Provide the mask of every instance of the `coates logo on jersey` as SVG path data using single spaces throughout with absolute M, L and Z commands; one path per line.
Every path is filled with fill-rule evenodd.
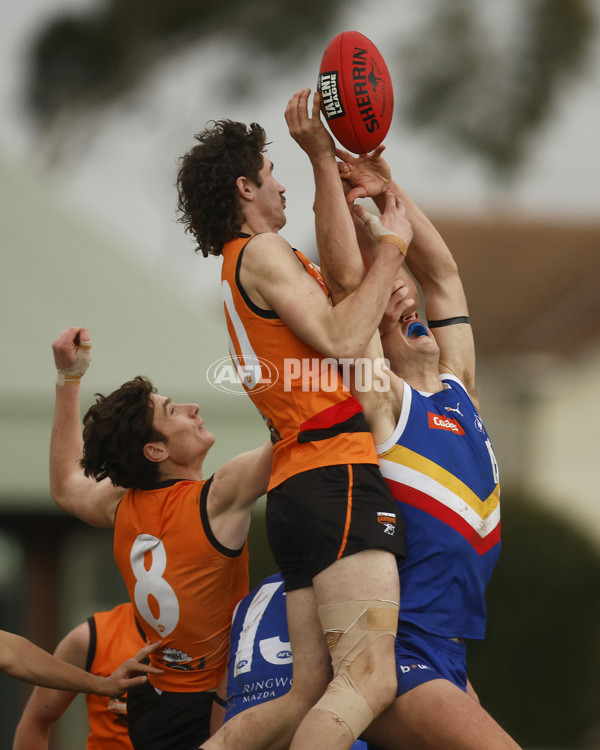
M 429 412 L 428 413 L 428 417 L 429 427 L 432 429 L 439 429 L 448 431 L 458 435 L 465 435 L 464 431 L 460 424 L 454 419 Z

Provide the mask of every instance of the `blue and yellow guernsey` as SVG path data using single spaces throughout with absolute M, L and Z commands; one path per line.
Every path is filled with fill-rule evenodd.
M 400 619 L 412 623 L 427 632 L 441 636 L 479 639 L 485 636 L 486 612 L 484 594 L 500 552 L 500 490 L 498 468 L 491 442 L 480 417 L 463 384 L 453 375 L 441 375 L 445 390 L 432 394 L 420 393 L 405 383 L 401 413 L 395 431 L 384 444 L 377 446 L 381 470 L 398 504 L 406 526 L 406 558 L 399 562 L 401 589 Z

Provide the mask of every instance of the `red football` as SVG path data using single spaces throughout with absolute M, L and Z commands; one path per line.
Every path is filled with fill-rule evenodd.
M 383 141 L 390 127 L 393 113 L 393 89 L 390 75 L 384 60 L 378 49 L 368 38 L 356 31 L 345 31 L 334 37 L 326 48 L 319 70 L 318 87 L 322 97 L 322 110 L 332 133 L 342 146 L 349 151 L 358 154 L 370 152 Z

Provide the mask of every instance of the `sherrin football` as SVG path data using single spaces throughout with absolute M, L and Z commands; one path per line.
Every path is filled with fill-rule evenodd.
M 393 89 L 390 75 L 383 57 L 373 42 L 357 31 L 345 31 L 334 37 L 325 50 L 319 70 L 318 86 L 322 99 L 322 110 L 330 130 L 342 146 L 349 151 L 358 154 L 370 152 L 382 143 L 390 127 L 393 113 Z

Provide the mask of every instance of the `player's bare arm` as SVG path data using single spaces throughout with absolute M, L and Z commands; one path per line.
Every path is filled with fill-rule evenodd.
M 338 157 L 344 161 L 339 167 L 341 175 L 350 187 L 346 196 L 366 194 L 373 199 L 380 210 L 384 208 L 384 192 L 386 188 L 396 195 L 405 207 L 407 216 L 413 228 L 413 239 L 407 265 L 420 285 L 423 292 L 426 315 L 429 321 L 446 321 L 451 319 L 468 317 L 467 303 L 457 266 L 451 253 L 445 242 L 433 225 L 404 189 L 395 181 L 386 182 L 386 164 L 380 153 L 357 156 L 338 150 Z M 432 332 L 440 348 L 440 372 L 453 373 L 464 383 L 472 398 L 476 399 L 475 376 L 475 357 L 472 331 L 469 323 L 454 323 L 433 328 Z
M 365 274 L 364 265 L 357 250 L 357 237 L 347 203 L 333 139 L 322 123 L 320 109 L 320 94 L 316 93 L 313 99 L 312 112 L 308 108 L 310 89 L 303 89 L 292 97 L 286 110 L 286 119 L 291 135 L 307 155 L 313 168 L 315 183 L 316 236 L 323 276 L 334 303 L 338 303 L 359 286 Z M 369 168 L 361 171 L 366 180 L 371 172 L 377 172 L 379 163 L 387 166 L 379 156 L 385 147 L 381 146 L 370 157 Z M 403 242 L 406 250 L 412 235 L 409 223 L 405 222 L 398 235 L 393 237 L 392 242 Z M 374 180 L 382 190 L 386 181 L 378 172 Z M 393 198 L 387 210 L 394 209 Z M 373 258 L 368 267 L 372 266 Z
M 475 381 L 475 353 L 472 329 L 468 322 L 459 322 L 454 319 L 468 318 L 468 306 L 457 265 L 446 243 L 424 213 L 397 183 L 393 182 L 390 189 L 403 201 L 414 229 L 414 237 L 411 256 L 407 264 L 423 290 L 427 320 L 443 324 L 430 327 L 440 349 L 439 371 L 452 373 L 462 381 L 477 405 Z
M 389 299 L 395 276 L 403 261 L 403 254 L 394 245 L 384 245 L 378 259 L 380 263 L 373 266 L 358 289 L 333 308 L 316 280 L 309 275 L 286 241 L 276 234 L 261 234 L 251 239 L 245 249 L 240 274 L 242 285 L 254 303 L 264 309 L 273 309 L 296 335 L 325 356 L 355 358 L 362 356 L 366 346 L 377 328 Z
M 231 549 L 238 549 L 242 547 L 247 536 L 250 523 L 251 511 L 258 499 L 266 493 L 272 465 L 272 445 L 269 440 L 260 448 L 241 454 L 230 461 L 216 472 L 210 487 L 207 500 L 207 511 L 212 532 L 220 543 Z
M 50 654 L 21 636 L 0 630 L 0 671 L 21 680 L 51 688 L 80 692 L 93 693 L 117 697 L 136 685 L 143 684 L 147 679 L 144 673 L 160 673 L 158 669 L 142 663 L 150 653 L 159 646 L 160 642 L 146 646 L 133 657 L 125 662 L 109 677 L 102 677 L 89 673 Z
M 89 352 L 91 344 L 87 328 L 71 327 L 63 332 L 52 344 L 58 375 L 56 389 L 56 399 L 50 446 L 50 486 L 52 497 L 59 507 L 93 526 L 113 527 L 117 505 L 126 490 L 113 486 L 108 479 L 100 482 L 85 476 L 79 463 L 83 453 L 83 444 L 80 419 L 80 391 L 79 382 L 86 370 L 89 360 L 82 359 L 82 340 Z
M 286 111 L 286 119 L 291 134 L 308 156 L 313 167 L 315 182 L 315 220 L 321 268 L 334 303 L 338 305 L 361 284 L 365 275 L 365 268 L 359 248 L 354 217 L 349 211 L 331 137 L 325 129 L 320 118 L 319 95 L 314 96 L 311 116 L 308 112 L 308 91 L 304 90 L 293 97 Z M 383 442 L 393 431 L 396 419 L 395 415 L 400 408 L 403 390 L 402 382 L 385 367 L 380 339 L 376 332 L 364 353 L 371 360 L 373 371 L 372 387 L 366 391 L 353 389 L 354 394 L 361 402 L 376 442 Z M 400 237 L 405 237 L 407 246 L 410 240 L 411 228 L 405 217 L 403 208 L 389 192 L 386 201 L 388 213 L 382 220 L 387 222 Z M 412 301 L 406 299 L 409 289 L 396 281 L 385 311 L 394 310 L 399 316 Z M 379 248 L 380 242 L 358 221 L 360 228 Z
M 392 434 L 396 426 L 401 409 L 404 386 L 404 381 L 391 371 L 385 358 L 379 333 L 376 333 L 366 349 L 365 356 L 372 362 L 372 379 L 370 388 L 358 390 L 352 386 L 352 392 L 362 406 L 366 420 L 376 445 L 384 443 Z
M 344 326 L 346 335 L 356 333 L 361 336 L 360 349 L 343 355 L 335 345 L 333 349 L 316 344 L 298 329 L 294 310 L 285 309 L 286 301 L 289 307 L 290 295 L 278 299 L 286 280 L 280 279 L 279 289 L 272 287 L 268 301 L 284 320 L 299 336 L 323 353 L 334 357 L 347 356 L 353 358 L 361 355 L 379 323 L 390 295 L 397 270 L 401 267 L 402 258 L 394 254 L 394 246 L 382 245 L 382 251 L 366 276 L 358 250 L 354 227 L 347 206 L 335 156 L 334 142 L 320 119 L 320 98 L 318 94 L 313 98 L 312 113 L 308 112 L 309 89 L 303 89 L 292 97 L 286 110 L 286 120 L 291 134 L 308 156 L 312 164 L 315 177 L 316 232 L 322 271 L 335 306 L 331 309 L 319 303 L 321 317 L 315 320 L 323 333 L 338 333 L 340 324 Z M 410 227 L 406 223 L 405 234 L 401 238 L 406 247 L 410 241 Z M 299 324 L 303 324 L 305 305 L 302 299 Z M 390 258 L 395 261 L 393 269 L 389 262 Z
M 366 273 L 357 238 L 357 228 L 346 199 L 332 140 L 320 120 L 319 96 L 315 94 L 311 115 L 308 114 L 308 91 L 303 91 L 293 97 L 288 106 L 286 117 L 290 133 L 309 157 L 313 168 L 315 183 L 315 222 L 322 273 L 334 302 L 337 306 L 362 283 Z M 364 353 L 372 362 L 372 387 L 367 390 L 352 390 L 361 403 L 376 442 L 383 442 L 393 431 L 396 421 L 395 413 L 400 409 L 403 390 L 402 383 L 385 365 L 379 334 L 375 333 Z M 390 224 L 409 242 L 411 228 L 402 215 L 403 210 L 389 193 Z M 386 304 L 386 312 L 401 303 L 401 310 L 405 309 L 408 289 L 395 282 L 392 293 L 393 303 Z M 358 222 L 364 233 L 379 247 L 379 241 Z M 369 266 L 374 262 L 374 254 Z
M 308 110 L 309 89 L 305 89 L 293 95 L 286 110 L 286 119 L 291 136 L 308 156 L 314 172 L 315 190 L 316 234 L 323 277 L 335 305 L 360 285 L 366 271 L 356 250 L 356 238 L 340 178 L 333 139 L 322 123 L 320 111 L 320 93 L 314 95 L 311 114 Z
M 395 327 L 399 319 L 415 309 L 418 297 L 416 287 L 409 275 L 402 268 L 401 273 L 394 281 L 393 290 L 385 310 L 377 332 L 371 341 L 365 354 L 371 360 L 373 368 L 373 376 L 372 387 L 368 390 L 353 388 L 353 393 L 362 405 L 376 444 L 380 444 L 389 438 L 395 428 L 400 414 L 404 391 L 404 382 L 390 368 L 384 356 L 382 337 Z M 388 213 L 383 215 L 375 228 L 375 233 L 379 232 L 383 221 L 399 234 L 404 233 L 407 222 L 404 209 L 388 194 L 387 199 Z M 378 253 L 379 243 L 373 233 L 373 226 L 371 222 L 364 223 L 357 217 L 365 212 L 358 206 L 353 214 L 355 231 L 361 245 L 361 238 L 365 245 L 376 244 Z
M 37 686 L 33 691 L 24 710 L 16 731 L 12 750 L 47 750 L 52 726 L 56 723 L 65 712 L 78 693 L 72 691 L 60 690 Z M 79 625 L 69 632 L 60 642 L 54 652 L 54 656 L 63 660 L 81 669 L 85 669 L 90 641 L 90 630 L 87 622 Z

